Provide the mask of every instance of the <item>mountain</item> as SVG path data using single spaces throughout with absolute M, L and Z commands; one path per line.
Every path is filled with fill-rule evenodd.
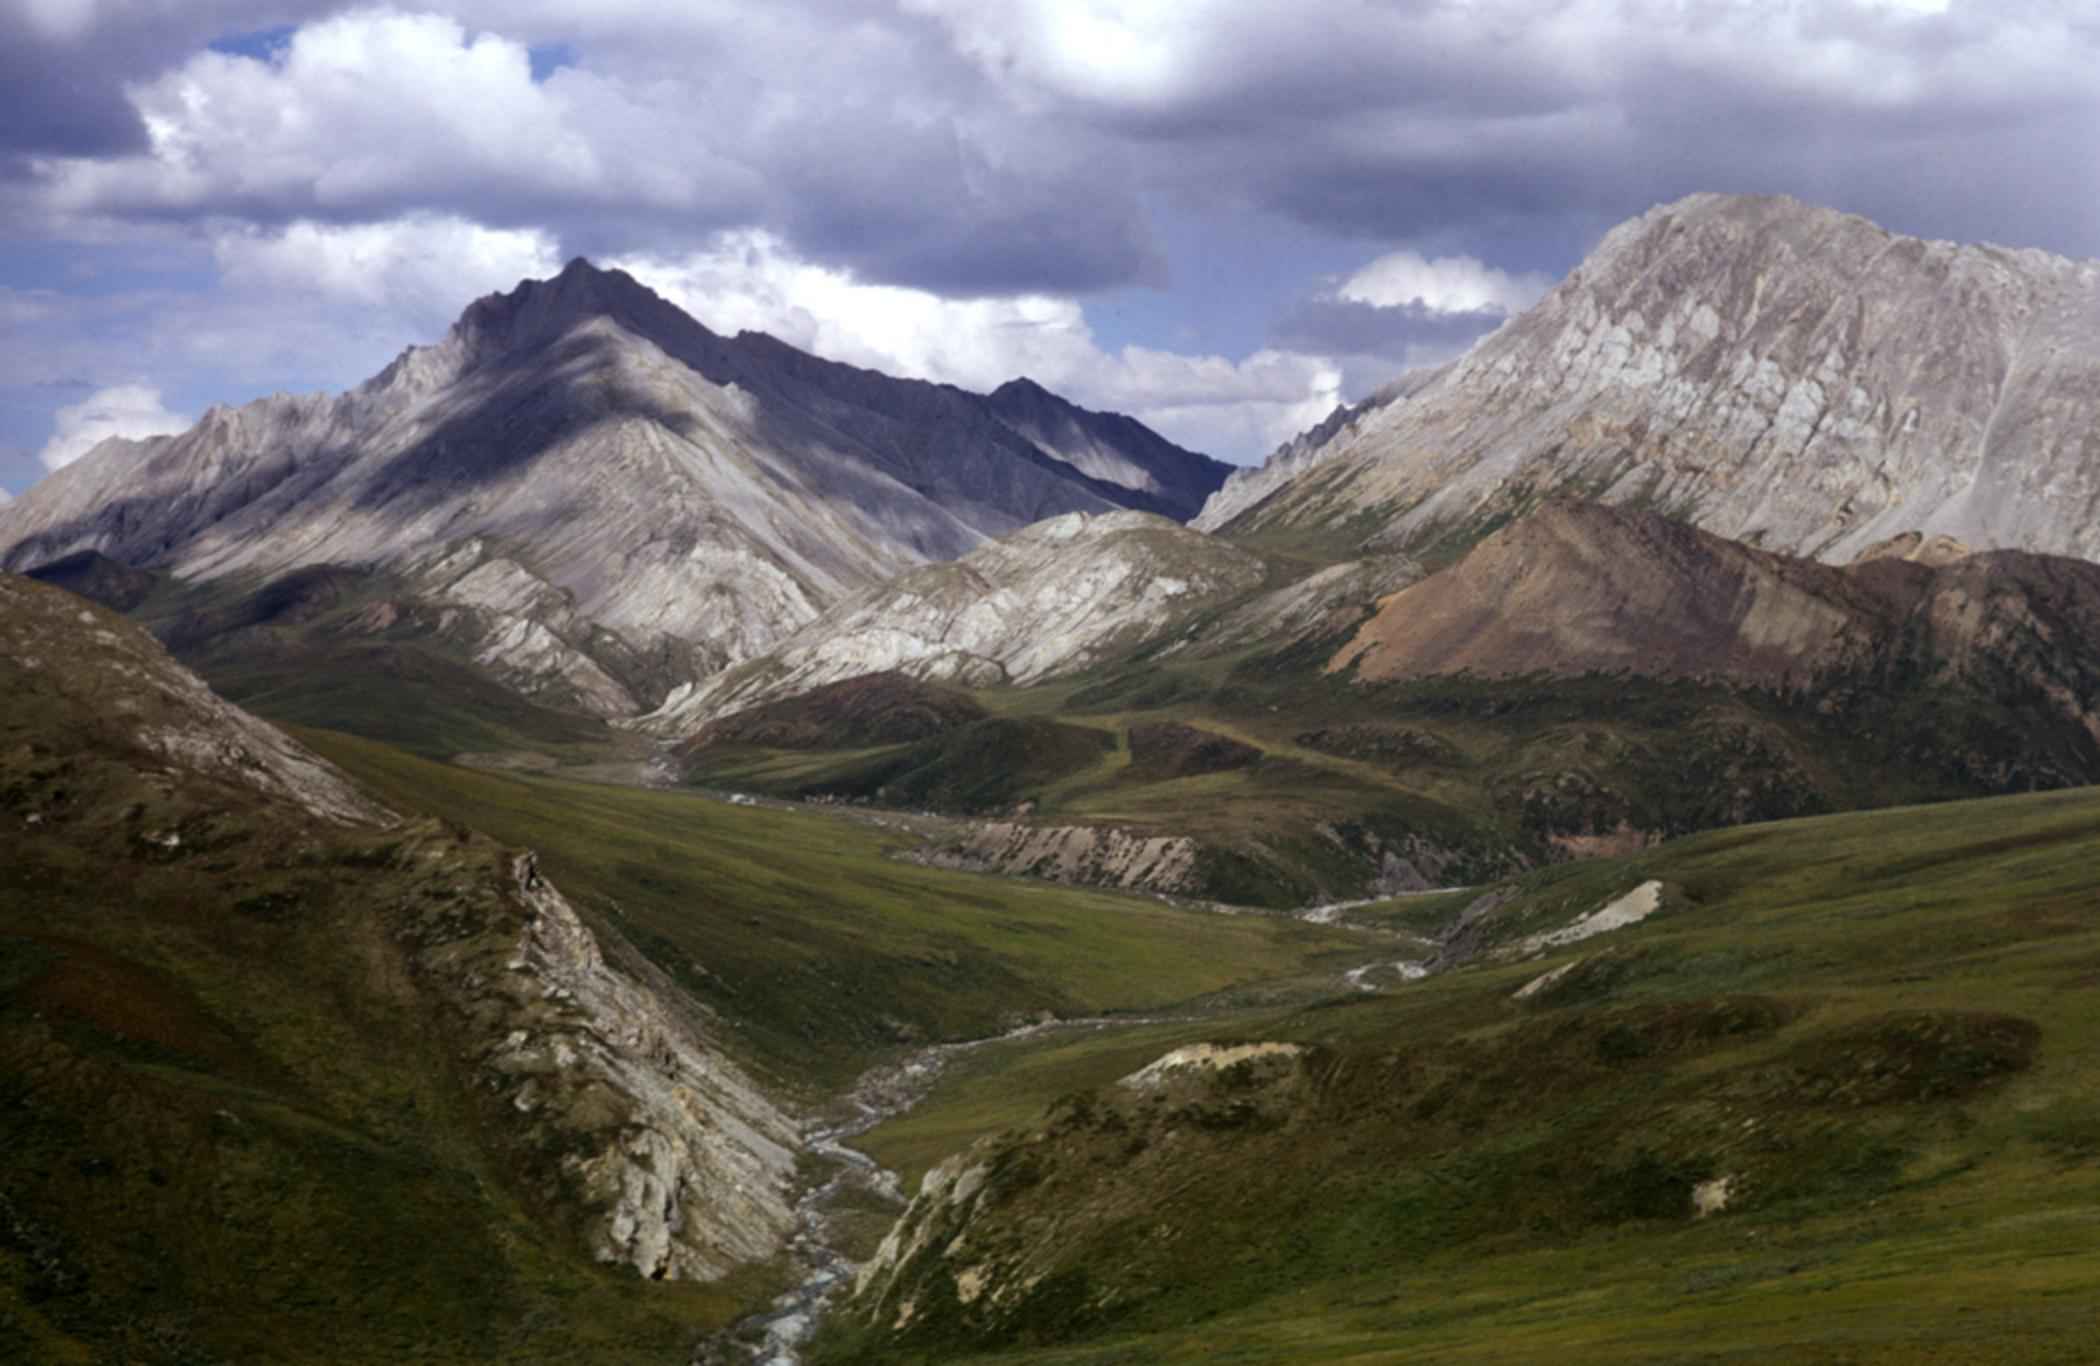
M 987 403 L 1007 426 L 1032 442 L 1039 451 L 1089 477 L 1128 491 L 1131 505 L 1185 522 L 1197 514 L 1230 470 L 1216 461 L 1180 448 L 1130 417 L 1079 408 L 1025 377 L 1005 383 L 988 396 Z
M 1493 533 L 1433 575 L 1403 554 L 1373 556 L 1304 574 L 1201 533 L 1128 513 L 1049 522 L 852 600 L 774 651 L 710 679 L 647 722 L 675 745 L 673 767 L 698 783 L 774 796 L 871 803 L 981 818 L 938 837 L 922 856 L 944 864 L 1264 905 L 1299 906 L 1500 876 L 1515 868 L 1636 848 L 1695 830 L 1813 813 L 2092 783 L 2100 769 L 2100 566 L 2067 557 L 1971 550 L 1947 537 L 1896 536 L 1843 567 L 1741 545 L 1643 510 L 1552 499 Z M 997 689 L 971 700 L 952 687 Z
M 608 1335 L 670 1357 L 719 1316 L 708 1291 L 640 1301 L 643 1279 L 709 1281 L 776 1256 L 790 1234 L 800 1128 L 721 1047 L 722 1026 L 602 920 L 586 920 L 525 851 L 377 798 L 297 741 L 221 700 L 136 625 L 57 588 L 0 575 L 0 827 L 0 1249 L 0 1356 L 20 1360 L 504 1360 L 591 1355 Z
M 1872 550 L 1844 568 L 1755 550 L 1646 512 L 1557 502 L 1486 538 L 1457 565 L 1388 597 L 1329 666 L 1368 681 L 1460 674 L 1490 677 L 1600 673 L 1713 681 L 1736 687 L 1819 693 L 1827 706 L 1846 687 L 1892 695 L 1921 683 L 2009 702 L 2028 701 L 2100 742 L 2100 564 L 2015 551 L 1963 553 L 1958 546 L 1911 536 Z
M 1388 547 L 1448 560 L 1480 535 L 1546 498 L 1561 495 L 1653 508 L 1728 538 L 1773 551 L 1839 562 L 1904 531 L 1951 536 L 1981 549 L 2014 548 L 2100 559 L 2100 266 L 2026 250 L 1926 241 L 1890 233 L 1863 219 L 1781 198 L 1705 195 L 1659 207 L 1616 228 L 1555 290 L 1409 395 L 1340 424 L 1325 441 L 1230 480 L 1195 523 L 1228 534 Z
M 763 655 L 672 694 L 644 724 L 656 734 L 685 735 L 712 718 L 861 675 L 900 669 L 919 679 L 976 685 L 1023 684 L 1084 668 L 1158 639 L 1204 612 L 1242 597 L 1264 584 L 1267 567 L 1252 554 L 1153 514 L 1118 512 L 1103 515 L 1067 514 L 986 544 L 954 563 L 920 568 L 843 602 Z
M 575 260 L 556 277 L 476 301 L 437 345 L 409 349 L 379 374 L 342 396 L 278 397 L 211 411 L 183 435 L 107 443 L 37 485 L 0 514 L 0 567 L 23 571 L 87 550 L 188 581 L 255 584 L 325 564 L 391 574 L 402 598 L 454 616 L 459 652 L 525 690 L 604 715 L 631 713 L 659 702 L 671 676 L 693 677 L 753 655 L 858 590 L 1049 516 L 1138 506 L 1187 515 L 1221 482 L 1227 467 L 1173 446 L 1133 421 L 1080 410 L 1028 384 L 988 397 L 825 361 L 758 333 L 721 338 L 625 274 Z

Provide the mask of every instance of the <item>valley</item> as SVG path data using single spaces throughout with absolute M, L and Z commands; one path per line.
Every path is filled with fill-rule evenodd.
M 1693 195 L 1621 224 L 1577 270 L 1453 360 L 1409 372 L 1240 471 L 1021 378 L 978 391 L 851 367 L 751 330 L 718 335 L 630 273 L 583 260 L 482 300 L 349 392 L 216 407 L 183 433 L 102 440 L 0 515 L 0 1357 L 76 1362 L 857 1362 L 2075 1360 L 2091 1349 L 2099 1162 L 2100 569 L 2090 537 L 2096 267 L 2040 253 L 1922 241 L 1782 197 Z

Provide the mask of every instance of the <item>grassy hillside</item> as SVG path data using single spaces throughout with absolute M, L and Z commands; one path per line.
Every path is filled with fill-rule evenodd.
M 984 1169 L 974 1207 L 936 1201 L 916 1213 L 936 1234 L 889 1294 L 831 1341 L 829 1361 L 975 1358 L 1070 1363 L 1139 1360 L 2023 1361 L 2084 1359 L 2100 1301 L 2100 1026 L 2100 908 L 2088 870 L 2100 847 L 2100 794 L 2086 791 L 1771 824 L 1682 840 L 1640 856 L 1550 869 L 1500 889 L 1495 902 L 1464 896 L 1371 910 L 1370 919 L 1451 934 L 1483 956 L 1469 966 L 1389 991 L 1188 1028 L 1058 1041 L 958 1068 L 923 1109 L 870 1135 L 870 1151 L 915 1173 L 991 1129 L 1016 1123 L 948 1170 Z M 1143 1091 L 1111 1084 L 1169 1047 L 1197 1038 L 1296 1043 L 1303 1054 Z M 1491 956 L 1652 880 L 1664 885 L 1663 910 L 1641 925 L 1509 962 Z M 1726 1207 L 1698 1218 L 1694 1196 L 1726 1180 Z M 1516 991 L 1559 967 L 1569 970 L 1526 998 Z
M 674 1360 L 769 1282 L 761 1275 L 716 1285 L 654 1285 L 592 1261 L 538 1125 L 521 1122 L 478 1072 L 476 1033 L 501 1011 L 454 989 L 430 955 L 504 951 L 520 932 L 505 850 L 485 838 L 426 819 L 385 829 L 332 823 L 252 778 L 283 771 L 189 700 L 162 655 L 120 622 L 61 594 L 0 583 L 0 968 L 0 1361 L 137 1363 Z
M 2022 702 L 1921 686 L 1802 695 L 1612 675 L 1492 680 L 1458 677 L 1369 686 L 1319 674 L 1317 656 L 1158 659 L 1029 688 L 978 691 L 973 700 L 995 716 L 911 745 L 816 747 L 806 732 L 793 750 L 746 744 L 701 750 L 691 756 L 695 782 L 790 797 L 816 796 L 989 815 L 1026 809 L 1033 821 L 1195 836 L 1204 850 L 1191 881 L 1171 890 L 1277 907 L 1371 895 L 1382 885 L 1449 885 L 1492 880 L 1525 866 L 1616 852 L 1706 829 L 1795 816 L 2054 787 L 2091 779 L 2085 745 L 2054 744 L 2061 722 Z M 1173 734 L 1176 750 L 1215 756 L 1195 765 L 1142 754 L 1149 737 Z M 1102 737 L 1090 747 L 1072 736 L 1088 729 Z
M 537 851 L 543 867 L 581 909 L 601 914 L 702 1000 L 717 1008 L 746 1051 L 794 1083 L 829 1088 L 847 1081 L 872 1058 L 908 1042 L 983 1035 L 1047 1012 L 1070 1014 L 1158 1007 L 1248 981 L 1291 974 L 1321 962 L 1353 962 L 1363 936 L 1275 917 L 1208 915 L 1143 898 L 1087 892 L 920 867 L 893 857 L 920 842 L 909 830 L 812 813 L 732 805 L 694 795 L 482 772 L 429 762 L 371 742 L 309 731 L 301 736 L 390 801 L 451 819 Z

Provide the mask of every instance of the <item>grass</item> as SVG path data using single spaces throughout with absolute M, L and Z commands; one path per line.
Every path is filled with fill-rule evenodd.
M 1362 936 L 1276 917 L 1207 915 L 1153 900 L 920 867 L 895 857 L 918 842 L 912 833 L 846 817 L 733 805 L 695 795 L 490 773 L 439 764 L 352 737 L 307 731 L 302 737 L 397 806 L 433 813 L 539 852 L 542 867 L 579 906 L 607 917 L 700 999 L 717 1009 L 743 1052 L 799 1085 L 829 1090 L 877 1057 L 913 1041 L 979 1037 L 1043 1012 L 1083 1014 L 1156 1008 L 1253 980 L 1286 975 L 1354 954 Z
M 1522 963 L 1485 962 L 1389 992 L 1123 1035 L 1049 1039 L 957 1068 L 918 1111 L 868 1135 L 869 1152 L 912 1173 L 980 1138 L 994 1174 L 965 1259 L 1021 1259 L 1063 1298 L 1017 1293 L 1001 1312 L 964 1310 L 930 1273 L 919 1278 L 916 1337 L 840 1326 L 825 1359 L 1022 1361 L 1739 1361 L 2084 1360 L 2100 1299 L 2100 1014 L 2100 911 L 2088 872 L 2100 845 L 2100 793 L 2080 791 L 1775 823 L 1683 839 L 1636 857 L 1549 869 L 1511 883 L 1485 946 L 1567 920 L 1652 877 L 1672 889 L 1664 912 L 1642 925 Z M 1151 1108 L 1111 1082 L 1191 1037 L 1294 1040 L 1314 1049 L 1308 1080 L 1229 1123 L 1230 1089 Z M 1372 917 L 1415 930 L 1448 926 L 1460 897 L 1367 908 Z M 1725 1174 L 1737 1183 L 1726 1213 L 1692 1220 L 1689 1186 Z M 1517 986 L 1573 960 L 1576 968 L 1529 1002 L 1510 999 Z
M 1441 678 L 1364 687 L 1319 670 L 1341 641 L 1331 638 L 1275 656 L 1141 656 L 1040 686 L 979 690 L 971 698 L 1014 733 L 1066 736 L 1063 745 L 1004 746 L 994 782 L 983 772 L 993 748 L 967 732 L 890 751 L 738 750 L 700 758 L 699 780 L 794 797 L 824 791 L 882 804 L 1000 813 L 1026 803 L 1038 822 L 1119 826 L 1193 837 L 1205 853 L 1184 893 L 1279 907 L 1372 895 L 1391 850 L 1431 885 L 1483 881 L 1528 866 L 1749 822 L 2052 787 L 2097 778 L 2090 743 L 2038 704 L 1914 679 L 1812 697 L 1602 674 L 1577 678 Z M 1259 761 L 1227 772 L 1181 777 L 1131 760 L 1130 732 L 1162 724 L 1188 727 L 1258 749 Z M 1094 750 L 1069 739 L 1081 727 L 1105 733 L 1110 745 Z

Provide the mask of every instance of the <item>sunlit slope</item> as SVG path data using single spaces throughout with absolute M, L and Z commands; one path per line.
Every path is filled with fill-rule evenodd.
M 1679 841 L 1646 855 L 1548 870 L 1501 889 L 1499 902 L 1452 896 L 1375 912 L 1385 926 L 1422 931 L 1471 963 L 1395 990 L 1195 1029 L 1067 1041 L 957 1075 L 921 1111 L 870 1136 L 876 1155 L 922 1170 L 936 1148 L 1033 1115 L 946 1165 L 947 1195 L 922 1198 L 831 1349 L 835 1360 L 961 1359 L 1012 1348 L 1029 1361 L 1587 1360 L 2020 1361 L 2085 1359 L 2100 1297 L 2100 901 L 2090 872 L 2100 847 L 2100 794 L 2083 791 L 1763 825 Z M 1296 1045 L 1222 1071 L 1185 1068 L 1146 1088 L 1116 1083 L 1167 1048 L 1199 1039 Z M 1661 908 L 1644 922 L 1543 951 L 1525 947 L 1653 881 Z

